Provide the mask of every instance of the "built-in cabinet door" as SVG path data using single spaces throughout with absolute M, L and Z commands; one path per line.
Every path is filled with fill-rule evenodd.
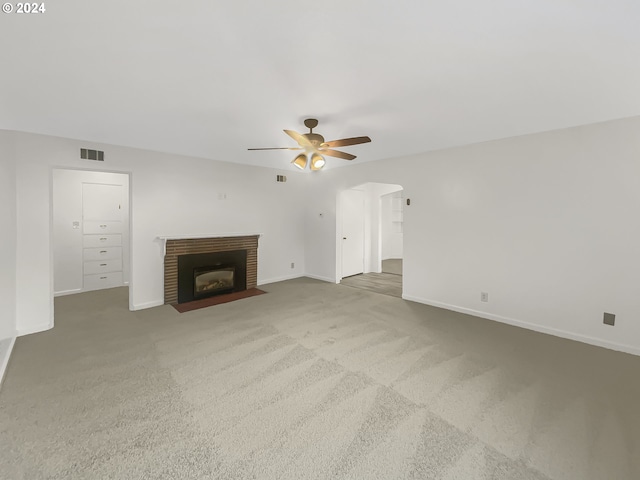
M 83 286 L 84 290 L 91 290 L 114 287 L 122 285 L 122 270 L 123 266 L 121 257 L 123 224 L 122 207 L 125 191 L 122 185 L 90 183 L 84 183 L 82 204 L 83 214 L 83 232 L 84 262 L 83 267 L 84 279 Z
M 83 183 L 83 218 L 84 222 L 90 221 L 97 222 L 122 221 L 122 213 L 123 189 L 123 185 L 115 185 Z

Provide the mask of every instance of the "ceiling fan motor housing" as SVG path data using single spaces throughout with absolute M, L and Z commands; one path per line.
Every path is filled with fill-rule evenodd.
M 320 147 L 321 144 L 324 143 L 324 137 L 321 135 L 313 133 L 305 133 L 307 134 L 303 134 L 306 139 L 316 148 Z

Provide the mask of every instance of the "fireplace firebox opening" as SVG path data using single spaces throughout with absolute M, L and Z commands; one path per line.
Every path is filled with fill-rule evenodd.
M 194 276 L 194 292 L 193 294 L 195 299 L 211 296 L 217 294 L 228 293 L 233 291 L 234 285 L 235 266 L 207 266 L 205 267 L 194 268 L 193 272 Z
M 247 289 L 246 273 L 247 269 L 247 250 L 235 250 L 209 253 L 178 255 L 178 303 L 183 303 L 223 294 L 242 291 Z

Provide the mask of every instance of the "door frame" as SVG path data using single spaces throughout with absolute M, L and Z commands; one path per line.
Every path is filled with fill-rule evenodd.
M 343 255 L 342 240 L 343 234 L 342 230 L 343 214 L 342 192 L 349 190 L 363 190 L 365 197 L 365 219 L 363 227 L 365 230 L 364 269 L 364 273 L 371 271 L 367 265 L 371 262 L 371 251 L 368 259 L 367 256 L 366 232 L 368 227 L 367 224 L 367 216 L 371 217 L 373 213 L 370 208 L 367 210 L 367 196 L 368 194 L 367 185 L 393 187 L 393 191 L 405 191 L 404 185 L 388 182 L 379 182 L 371 181 L 356 184 L 342 189 L 336 192 L 336 213 L 335 260 L 335 283 L 338 284 L 342 281 L 342 261 Z M 378 264 L 381 265 L 380 215 L 381 216 L 380 208 L 377 208 L 377 224 L 378 226 L 377 253 Z M 377 196 L 378 204 L 380 204 L 382 195 L 393 192 L 388 192 Z M 372 219 L 369 217 L 369 225 Z M 403 244 L 405 243 L 403 233 Z
M 86 168 L 51 165 L 49 171 L 49 227 L 50 291 L 50 296 L 52 316 L 51 329 L 55 324 L 55 315 L 54 300 L 55 296 L 54 285 L 54 225 L 53 218 L 54 212 L 53 197 L 54 183 L 53 174 L 54 170 L 80 171 L 91 172 L 122 174 L 127 175 L 129 179 L 128 192 L 128 220 L 129 234 L 128 242 L 129 254 L 128 263 L 129 270 L 128 293 L 129 310 L 133 312 L 133 291 L 134 287 L 133 256 L 133 239 L 134 235 L 132 226 L 133 210 L 133 172 L 125 170 L 116 170 L 97 168 Z

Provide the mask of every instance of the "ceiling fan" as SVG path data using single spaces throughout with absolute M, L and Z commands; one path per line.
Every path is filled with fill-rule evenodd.
M 310 159 L 310 170 L 315 171 L 322 169 L 326 162 L 323 156 L 330 156 L 340 158 L 346 160 L 354 160 L 356 156 L 340 151 L 332 149 L 335 147 L 342 147 L 371 142 L 371 139 L 367 136 L 356 137 L 325 142 L 324 137 L 318 133 L 313 133 L 313 129 L 318 125 L 318 119 L 306 119 L 303 124 L 311 131 L 303 134 L 290 130 L 284 130 L 285 133 L 294 139 L 298 143 L 298 147 L 249 148 L 248 150 L 304 150 L 304 152 L 295 157 L 291 162 L 300 169 L 304 169 Z

